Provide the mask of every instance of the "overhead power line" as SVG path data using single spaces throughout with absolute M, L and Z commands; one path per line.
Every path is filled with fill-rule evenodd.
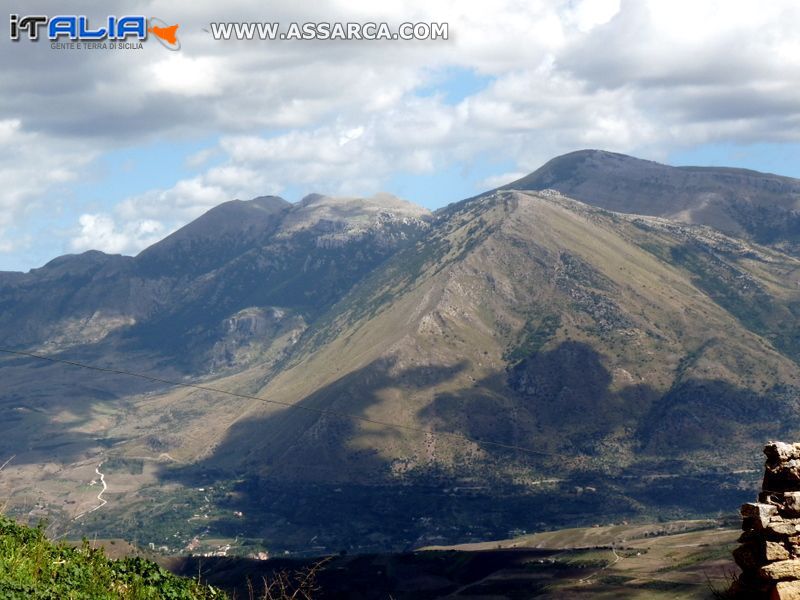
M 175 387 L 181 387 L 266 403 L 322 415 L 344 418 L 395 429 L 435 436 L 461 440 L 479 445 L 490 446 L 542 456 L 552 456 L 552 454 L 534 449 L 496 441 L 476 438 L 459 433 L 440 431 L 374 419 L 360 415 L 327 409 L 311 407 L 300 404 L 281 401 L 235 392 L 198 384 L 174 381 L 147 374 L 115 368 L 92 365 L 70 360 L 23 351 L 0 348 L 0 352 L 8 354 L 76 367 L 93 371 L 136 378 Z

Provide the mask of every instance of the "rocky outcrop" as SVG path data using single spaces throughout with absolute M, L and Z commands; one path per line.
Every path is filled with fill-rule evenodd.
M 737 597 L 788 600 L 800 599 L 800 443 L 790 444 L 779 442 L 771 442 L 763 448 L 767 458 L 763 483 L 757 502 L 744 504 L 741 508 L 743 532 L 739 540 L 741 544 L 734 552 L 734 559 L 743 572 L 733 590 Z
M 213 334 L 217 340 L 209 352 L 205 363 L 212 372 L 231 367 L 241 367 L 258 360 L 263 364 L 268 364 L 278 359 L 295 344 L 307 326 L 302 316 L 295 314 L 288 310 L 277 307 L 248 307 L 223 320 Z

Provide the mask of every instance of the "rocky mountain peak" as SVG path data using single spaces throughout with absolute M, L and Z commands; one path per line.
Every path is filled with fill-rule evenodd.
M 709 225 L 726 233 L 745 237 L 764 244 L 774 244 L 795 254 L 800 251 L 800 180 L 751 170 L 716 167 L 677 167 L 601 150 L 580 150 L 554 158 L 532 173 L 507 185 L 503 189 L 532 190 L 554 189 L 583 202 L 618 212 L 669 218 L 683 223 Z
M 350 197 L 335 197 L 314 193 L 307 196 L 297 203 L 287 215 L 282 225 L 281 235 L 289 235 L 300 230 L 315 230 L 325 233 L 345 234 L 349 236 L 360 236 L 370 231 L 376 231 L 391 227 L 402 227 L 407 226 L 418 228 L 425 225 L 431 217 L 431 212 L 424 208 L 386 193 L 380 193 L 368 198 Z
M 136 258 L 138 267 L 148 274 L 185 272 L 194 273 L 206 272 L 216 268 L 251 248 L 277 229 L 283 217 L 292 205 L 287 201 L 277 196 L 262 196 L 248 201 L 234 200 L 218 205 L 157 243 L 142 251 Z

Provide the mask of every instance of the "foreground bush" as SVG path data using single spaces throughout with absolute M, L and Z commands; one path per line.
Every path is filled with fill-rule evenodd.
M 221 591 L 193 580 L 176 576 L 150 561 L 137 557 L 113 560 L 106 557 L 102 548 L 93 549 L 85 540 L 81 548 L 75 548 L 62 543 L 56 544 L 46 538 L 42 527 L 32 528 L 21 525 L 6 517 L 0 515 L 0 598 L 11 600 L 197 600 L 225 599 L 226 595 Z

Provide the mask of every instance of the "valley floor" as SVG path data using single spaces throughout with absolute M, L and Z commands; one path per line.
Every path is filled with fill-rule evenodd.
M 714 598 L 716 593 L 726 589 L 736 568 L 730 556 L 740 531 L 716 521 L 704 520 L 642 525 L 626 525 L 562 530 L 526 536 L 504 541 L 448 547 L 436 547 L 408 553 L 337 556 L 325 565 L 318 578 L 320 599 L 420 599 L 459 598 L 509 600 L 521 598 L 676 599 Z M 264 561 L 229 557 L 209 558 L 184 558 L 166 559 L 166 565 L 177 573 L 191 575 L 201 571 L 208 582 L 235 592 L 237 597 L 247 597 L 247 581 L 259 582 L 279 571 L 297 571 L 314 564 L 318 559 L 275 559 Z

